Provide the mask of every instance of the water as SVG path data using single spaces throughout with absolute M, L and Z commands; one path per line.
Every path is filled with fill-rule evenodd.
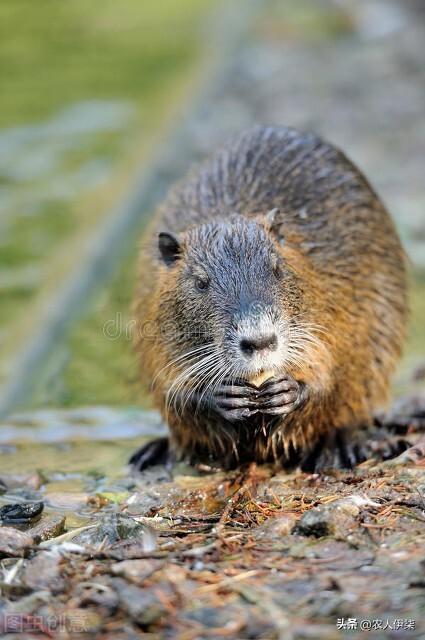
M 167 433 L 156 412 L 146 412 L 134 409 L 119 410 L 102 407 L 93 407 L 79 410 L 42 411 L 12 416 L 0 429 L 0 480 L 8 487 L 0 497 L 0 504 L 39 500 L 44 501 L 45 509 L 41 518 L 45 521 L 52 516 L 65 516 L 67 530 L 79 527 L 97 518 L 101 512 L 126 498 L 138 482 L 130 473 L 127 462 L 132 452 L 149 438 Z

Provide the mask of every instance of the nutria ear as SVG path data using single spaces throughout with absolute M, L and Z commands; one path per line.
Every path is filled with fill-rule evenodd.
M 272 231 L 275 223 L 276 214 L 279 212 L 279 208 L 274 208 L 270 210 L 265 214 L 263 213 L 256 215 L 254 219 L 266 229 L 267 232 Z
M 175 262 L 180 257 L 181 251 L 181 247 L 177 238 L 177 237 L 170 233 L 166 232 L 161 232 L 158 236 L 158 245 L 159 249 L 162 259 L 167 266 L 169 266 Z
M 275 221 L 276 215 L 280 209 L 276 208 L 272 208 L 266 215 L 264 221 L 264 226 L 265 224 L 266 229 L 270 231 L 273 227 Z
M 276 217 L 279 212 L 279 208 L 274 208 L 269 210 L 265 217 L 263 217 L 262 222 L 263 226 L 265 227 L 266 231 L 271 233 L 275 232 L 276 239 L 278 240 L 279 244 L 283 246 L 285 243 L 285 239 L 282 235 L 280 225 L 276 225 Z

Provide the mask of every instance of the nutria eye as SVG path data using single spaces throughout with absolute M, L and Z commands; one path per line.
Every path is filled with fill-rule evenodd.
M 207 278 L 203 278 L 199 276 L 195 278 L 195 285 L 197 289 L 198 290 L 203 292 L 207 289 L 209 284 L 209 280 Z

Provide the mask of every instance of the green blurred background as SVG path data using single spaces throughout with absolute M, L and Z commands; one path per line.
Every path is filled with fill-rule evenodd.
M 124 198 L 141 168 L 148 166 L 156 148 L 197 94 L 212 55 L 210 25 L 227 4 L 216 0 L 120 0 L 71 0 L 1 0 L 0 9 L 0 219 L 0 384 L 7 382 L 16 355 L 34 335 L 46 309 L 57 300 L 63 283 L 78 269 L 89 238 L 96 234 L 110 209 Z M 24 407 L 149 404 L 137 385 L 137 365 L 126 332 L 114 341 L 104 338 L 104 323 L 119 317 L 123 327 L 130 318 L 130 302 L 134 284 L 138 234 L 131 234 L 119 265 L 108 282 L 100 284 L 84 302 L 69 330 L 55 341 L 45 362 L 34 372 L 35 386 L 21 403 Z M 367 47 L 372 57 L 388 55 L 388 65 L 393 67 L 392 21 L 397 20 L 397 13 L 373 14 L 374 3 L 363 0 L 361 20 L 348 2 L 272 0 L 257 3 L 257 16 L 244 34 L 252 60 L 244 59 L 239 64 L 254 68 L 262 83 L 279 58 L 294 50 L 302 63 L 305 50 L 335 44 L 342 59 Z M 425 288 L 423 270 L 414 263 L 412 284 L 412 320 L 405 360 L 397 380 L 399 391 L 412 386 L 412 375 L 420 380 L 424 351 Z M 245 123 L 243 109 L 235 114 L 231 101 L 216 118 L 233 118 L 227 128 L 234 130 Z M 333 114 L 331 100 L 316 121 L 332 131 Z M 306 123 L 314 128 L 317 105 L 306 100 Z M 398 220 L 404 241 L 410 242 L 401 215 Z M 299 68 L 299 75 L 309 77 L 309 61 Z M 405 104 L 419 102 L 419 95 L 407 95 Z M 270 42 L 280 49 L 267 57 L 267 47 Z M 141 212 L 140 233 L 150 211 Z M 346 101 L 349 106 L 351 79 L 347 78 Z M 407 63 L 398 75 L 414 73 Z M 383 100 L 383 116 L 393 108 Z M 276 100 L 271 79 L 269 102 Z M 255 79 L 249 87 L 240 91 L 255 92 Z M 237 3 L 241 21 L 245 4 Z M 413 9 L 422 18 L 418 1 Z M 295 90 L 298 82 L 296 74 L 291 81 Z M 319 79 L 310 77 L 312 88 Z M 318 84 L 317 101 L 322 99 Z M 220 36 L 214 44 L 220 48 Z
M 0 109 L 0 294 L 1 298 L 0 337 L 3 377 L 7 378 L 9 360 L 30 335 L 40 304 L 54 294 L 56 287 L 78 264 L 79 250 L 85 238 L 102 220 L 112 203 L 119 201 L 134 178 L 135 170 L 149 154 L 161 129 L 185 97 L 202 56 L 202 37 L 214 3 L 210 0 L 161 0 L 154 2 L 102 0 L 59 2 L 55 0 L 5 0 L 0 3 L 0 83 L 2 90 Z M 134 360 L 127 340 L 117 343 L 104 340 L 102 323 L 119 311 L 127 317 L 133 282 L 134 242 L 129 241 L 129 257 L 112 287 L 99 292 L 87 306 L 92 312 L 72 333 L 68 344 L 58 344 L 52 373 L 46 372 L 46 385 L 37 385 L 37 396 L 29 402 L 66 405 L 128 402 L 131 395 L 128 383 L 134 375 Z M 55 369 L 58 358 L 60 373 Z

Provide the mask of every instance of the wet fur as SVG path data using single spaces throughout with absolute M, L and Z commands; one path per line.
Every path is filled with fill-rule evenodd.
M 373 413 L 387 402 L 390 380 L 403 345 L 407 310 L 405 258 L 391 218 L 364 177 L 342 152 L 313 135 L 282 127 L 257 127 L 244 133 L 172 189 L 157 213 L 142 249 L 134 309 L 136 321 L 135 344 L 140 357 L 142 379 L 149 388 L 153 385 L 154 400 L 169 425 L 174 456 L 231 467 L 246 461 L 278 461 L 283 464 L 308 458 L 320 443 L 335 439 L 335 433 L 350 432 L 371 423 Z M 166 230 L 180 235 L 189 262 L 213 260 L 223 234 L 233 234 L 236 245 L 243 236 L 252 285 L 264 292 L 263 256 L 276 251 L 284 267 L 280 284 L 268 292 L 295 332 L 303 326 L 312 338 L 298 362 L 286 365 L 286 371 L 309 390 L 307 402 L 291 414 L 282 418 L 260 415 L 230 424 L 211 414 L 167 403 L 167 391 L 183 370 L 184 358 L 169 367 L 170 362 L 211 338 L 203 334 L 205 323 L 219 333 L 222 329 L 221 301 L 206 305 L 200 297 L 193 294 L 192 282 L 186 277 L 187 261 L 179 260 L 170 268 L 162 263 L 157 250 L 157 233 Z M 241 277 L 231 257 L 221 256 L 224 279 L 231 272 L 236 279 Z M 266 221 L 267 211 L 278 208 L 271 226 Z M 195 335 L 187 337 L 188 317 Z M 171 330 L 157 331 L 168 324 Z

